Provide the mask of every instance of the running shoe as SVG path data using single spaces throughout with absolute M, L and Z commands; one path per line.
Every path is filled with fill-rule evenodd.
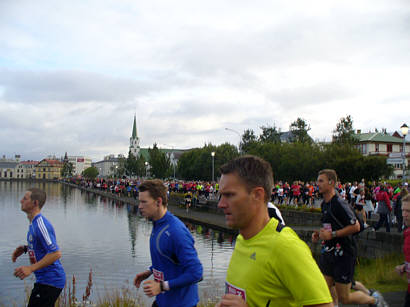
M 376 301 L 375 304 L 369 304 L 370 307 L 388 307 L 388 305 L 385 301 L 381 293 L 377 291 L 375 291 L 370 295 L 375 298 Z

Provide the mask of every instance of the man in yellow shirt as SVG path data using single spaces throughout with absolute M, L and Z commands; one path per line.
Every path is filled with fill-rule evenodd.
M 270 219 L 268 214 L 267 205 L 273 184 L 273 174 L 270 164 L 256 156 L 242 156 L 222 166 L 219 190 L 220 196 L 218 207 L 224 210 L 226 223 L 231 228 L 239 229 L 240 233 L 236 241 L 236 245 L 229 265 L 225 287 L 225 294 L 216 307 L 256 307 L 275 306 L 286 307 L 307 306 L 328 307 L 333 306 L 331 296 L 325 280 L 312 256 L 309 248 L 296 234 L 292 229 L 281 224 L 275 219 Z

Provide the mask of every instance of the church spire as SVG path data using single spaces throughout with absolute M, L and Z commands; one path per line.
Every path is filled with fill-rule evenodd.
M 134 115 L 134 120 L 133 124 L 132 137 L 133 139 L 137 138 L 136 122 L 136 115 Z
M 139 139 L 137 135 L 136 122 L 136 115 L 135 113 L 134 117 L 132 133 L 132 137 L 130 139 L 130 144 L 129 151 L 136 157 L 138 157 L 140 148 L 139 145 Z

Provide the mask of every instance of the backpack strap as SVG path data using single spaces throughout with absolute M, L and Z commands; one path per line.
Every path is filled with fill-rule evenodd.
M 279 222 L 276 228 L 276 229 L 277 232 L 281 232 L 283 228 L 287 227 L 283 224 Z

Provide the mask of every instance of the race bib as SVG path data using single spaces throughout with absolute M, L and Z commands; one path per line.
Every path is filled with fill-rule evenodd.
M 33 264 L 37 262 L 36 259 L 35 255 L 34 250 L 29 249 L 28 252 L 29 259 L 31 264 Z
M 154 280 L 158 282 L 163 281 L 164 281 L 164 273 L 161 271 L 159 271 L 155 269 L 153 269 L 153 272 Z
M 246 301 L 246 291 L 243 289 L 237 287 L 227 282 L 225 282 L 225 294 L 232 294 L 237 295 L 242 297 L 242 299 Z

